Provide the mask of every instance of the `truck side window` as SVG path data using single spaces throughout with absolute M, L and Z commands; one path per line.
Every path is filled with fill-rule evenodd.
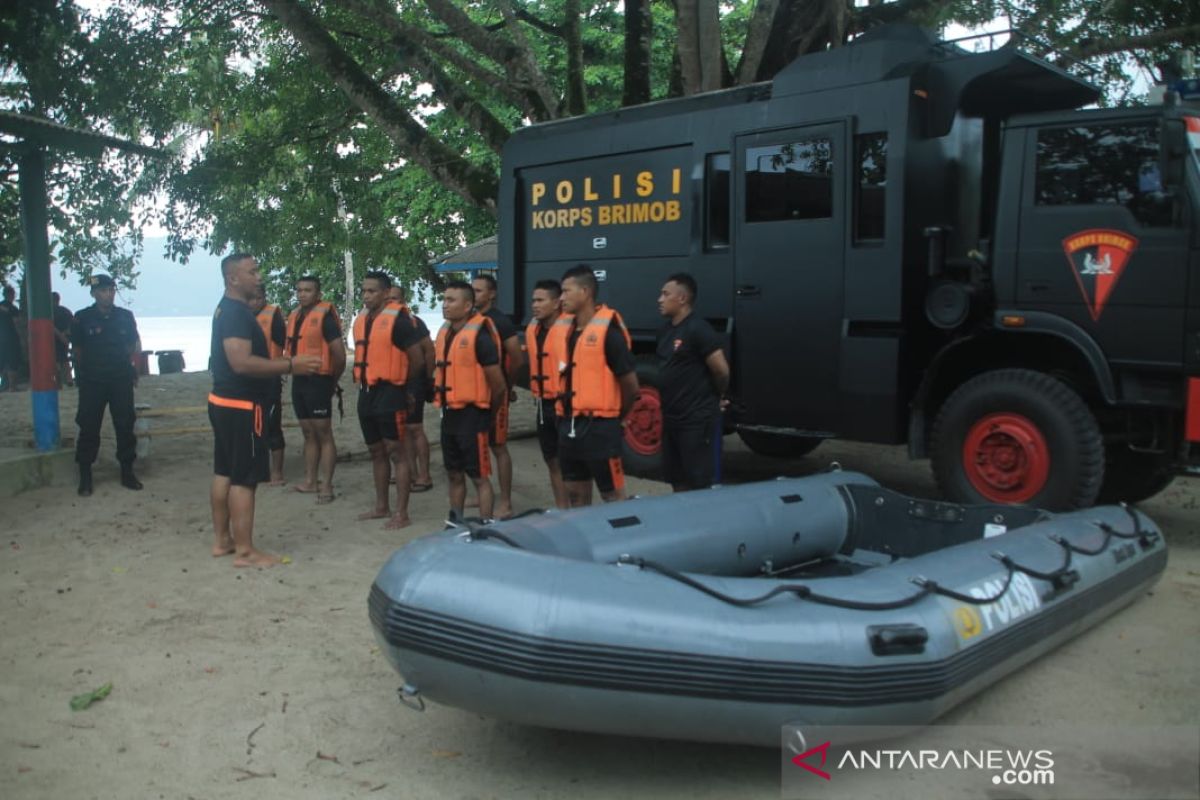
M 826 218 L 832 217 L 833 173 L 831 139 L 819 138 L 792 143 L 746 149 L 745 213 L 747 223 Z
M 705 246 L 707 250 L 728 248 L 730 243 L 730 157 L 728 153 L 708 154 L 705 166 L 706 173 L 705 186 L 706 219 Z
M 1040 206 L 1093 205 L 1123 205 L 1144 225 L 1170 224 L 1169 203 L 1165 201 L 1159 176 L 1159 126 L 1149 122 L 1105 123 L 1093 125 L 1042 129 L 1038 131 L 1035 191 L 1035 203 Z
M 872 133 L 855 136 L 856 162 L 856 189 L 854 223 L 854 241 L 876 241 L 884 239 L 885 225 L 888 138 L 886 133 Z

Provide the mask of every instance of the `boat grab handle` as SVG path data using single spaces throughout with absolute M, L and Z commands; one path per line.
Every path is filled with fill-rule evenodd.
M 425 712 L 425 704 L 418 689 L 410 684 L 406 683 L 401 687 L 397 691 L 398 698 L 402 704 L 409 708 L 419 712 Z

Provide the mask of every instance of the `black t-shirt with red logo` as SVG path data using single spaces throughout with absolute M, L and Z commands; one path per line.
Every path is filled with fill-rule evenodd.
M 719 411 L 719 397 L 705 361 L 711 354 L 722 347 L 722 340 L 707 321 L 692 313 L 677 325 L 668 324 L 659 337 L 656 351 L 659 364 L 659 386 L 664 420 L 676 423 L 701 423 L 711 421 Z

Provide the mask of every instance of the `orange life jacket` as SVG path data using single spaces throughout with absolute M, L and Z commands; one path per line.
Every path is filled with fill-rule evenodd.
M 573 317 L 561 315 L 552 322 L 540 350 L 537 341 L 537 336 L 540 324 L 539 320 L 532 321 L 525 330 L 526 346 L 529 357 L 530 371 L 530 389 L 535 396 L 543 399 L 552 400 L 557 398 L 561 390 L 561 378 L 558 366 L 552 355 L 555 351 L 554 339 L 562 338 L 564 342 L 558 349 L 565 353 L 565 340 L 569 334 L 573 321 Z
M 272 304 L 268 304 L 255 316 L 267 342 L 269 358 L 278 358 L 283 356 L 283 348 L 278 345 L 272 338 L 272 329 L 275 316 L 280 313 L 279 306 Z
M 624 336 L 627 346 L 631 347 L 631 338 L 618 312 L 604 305 L 598 305 L 594 315 L 577 338 L 573 352 L 568 354 L 567 349 L 574 326 L 574 315 L 563 315 L 559 321 L 567 320 L 568 326 L 563 336 L 555 338 L 551 349 L 548 336 L 547 343 L 555 365 L 560 371 L 560 393 L 557 407 L 559 415 L 566 415 L 564 400 L 569 394 L 572 416 L 620 417 L 621 395 L 619 381 L 606 362 L 604 345 L 609 325 L 616 324 Z M 566 374 L 570 372 L 569 391 Z
M 402 386 L 406 383 L 409 369 L 409 360 L 406 352 L 392 343 L 393 326 L 401 314 L 412 316 L 407 306 L 390 300 L 378 313 L 372 323 L 369 341 L 366 332 L 366 322 L 370 313 L 365 311 L 357 316 L 353 324 L 353 334 L 355 342 L 355 358 L 353 368 L 353 381 L 361 385 L 372 386 L 384 381 Z
M 459 409 L 472 405 L 485 409 L 491 408 L 491 393 L 483 368 L 478 362 L 476 355 L 476 340 L 482 330 L 493 339 L 499 353 L 502 345 L 494 323 L 483 315 L 476 312 L 450 341 L 451 324 L 447 321 L 438 332 L 435 348 L 436 361 L 434 403 L 441 408 Z
M 322 375 L 332 375 L 332 359 L 329 344 L 325 339 L 323 321 L 326 314 L 331 314 L 336 322 L 338 317 L 336 310 L 330 302 L 322 301 L 315 304 L 304 316 L 301 323 L 302 308 L 291 312 L 287 321 L 288 355 L 312 355 L 321 357 L 321 365 L 317 374 Z

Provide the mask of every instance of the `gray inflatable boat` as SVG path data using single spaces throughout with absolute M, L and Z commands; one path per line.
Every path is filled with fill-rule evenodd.
M 383 651 L 404 679 L 401 699 L 413 707 L 431 701 L 530 725 L 616 734 L 778 746 L 783 725 L 880 725 L 928 723 L 965 699 L 1115 612 L 1152 586 L 1167 565 L 1167 547 L 1155 523 L 1133 508 L 1113 506 L 1057 515 L 1022 507 L 957 505 L 914 499 L 886 490 L 862 474 L 838 471 L 801 479 L 786 479 L 523 517 L 490 525 L 455 528 L 415 540 L 391 556 L 369 593 L 370 618 Z

